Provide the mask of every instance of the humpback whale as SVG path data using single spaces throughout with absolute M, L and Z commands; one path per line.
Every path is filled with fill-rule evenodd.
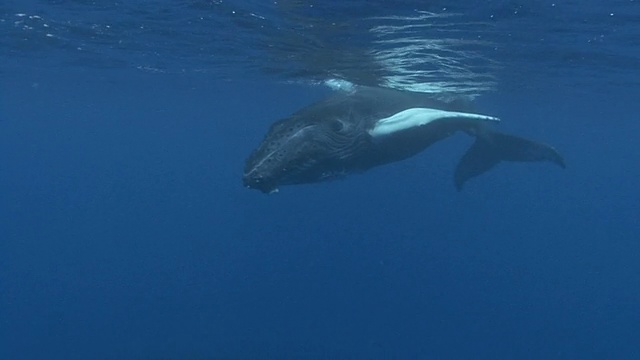
M 313 183 L 337 178 L 353 173 L 360 173 L 377 166 L 406 159 L 420 152 L 433 144 L 458 132 L 463 132 L 475 137 L 475 141 L 461 158 L 454 172 L 454 184 L 459 192 L 468 180 L 484 173 L 502 161 L 517 161 L 522 162 L 547 161 L 565 168 L 565 161 L 557 151 L 549 145 L 494 130 L 492 126 L 499 122 L 498 118 L 473 112 L 470 102 L 458 100 L 448 101 L 440 100 L 429 94 L 382 88 L 357 86 L 350 90 L 337 92 L 325 99 L 304 108 L 273 124 L 260 144 L 247 159 L 243 176 L 243 183 L 245 187 L 268 193 L 276 191 L 283 185 Z

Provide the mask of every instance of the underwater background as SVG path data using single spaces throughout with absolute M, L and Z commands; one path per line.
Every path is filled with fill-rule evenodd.
M 640 142 L 640 2 L 631 0 L 531 1 L 277 1 L 173 1 L 3 0 L 0 9 L 0 359 L 640 359 Z M 437 144 L 413 158 L 334 182 L 284 187 L 270 196 L 241 187 L 244 160 L 261 140 L 271 123 L 333 92 L 322 83 L 333 78 L 358 84 L 455 95 L 473 99 L 480 112 L 501 117 L 500 130 L 553 144 L 568 161 L 565 171 L 548 164 L 503 164 L 471 182 L 458 194 L 453 185 L 453 169 L 472 140 L 461 134 Z

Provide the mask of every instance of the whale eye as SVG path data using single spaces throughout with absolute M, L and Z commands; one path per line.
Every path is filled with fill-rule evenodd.
M 330 125 L 332 130 L 335 132 L 341 132 L 344 128 L 344 124 L 342 121 L 338 120 L 333 120 Z

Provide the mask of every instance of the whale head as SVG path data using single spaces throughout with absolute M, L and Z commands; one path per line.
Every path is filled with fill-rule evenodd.
M 275 192 L 280 185 L 302 184 L 333 179 L 346 174 L 347 164 L 367 141 L 366 133 L 359 129 L 356 124 L 343 117 L 337 116 L 312 117 L 302 116 L 293 116 L 273 124 L 260 145 L 252 153 L 246 161 L 243 177 L 243 183 L 245 187 L 259 190 L 265 193 Z

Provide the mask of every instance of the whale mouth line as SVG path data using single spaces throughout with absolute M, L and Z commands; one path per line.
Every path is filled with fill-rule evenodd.
M 243 178 L 243 184 L 245 188 L 251 189 L 255 189 L 259 190 L 264 193 L 270 193 L 277 192 L 278 188 L 275 182 L 266 178 L 261 176 L 257 177 L 248 176 L 244 175 Z

